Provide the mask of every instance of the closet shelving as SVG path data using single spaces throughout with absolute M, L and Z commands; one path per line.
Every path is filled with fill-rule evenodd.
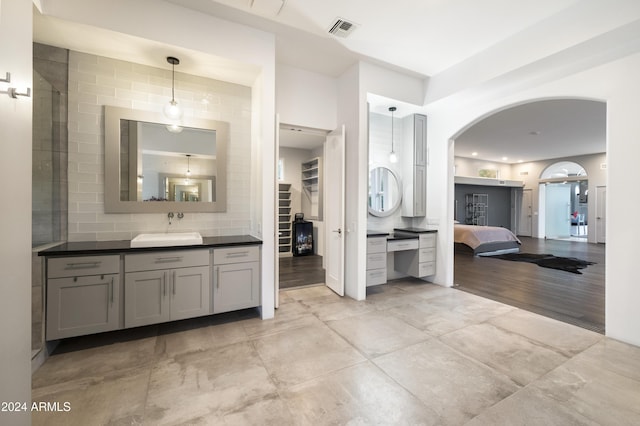
M 301 180 L 303 192 L 305 196 L 302 200 L 302 208 L 305 218 L 318 220 L 322 220 L 322 159 L 317 157 L 301 163 Z
M 292 201 L 291 184 L 285 183 L 278 183 L 278 233 L 279 231 L 278 247 L 279 255 L 284 256 L 291 255 L 292 224 L 291 203 Z

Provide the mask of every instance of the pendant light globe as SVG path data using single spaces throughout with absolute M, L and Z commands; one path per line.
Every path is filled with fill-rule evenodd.
M 179 59 L 174 57 L 170 56 L 166 58 L 168 63 L 172 65 L 172 98 L 170 102 L 166 104 L 163 110 L 164 114 L 168 119 L 173 120 L 180 120 L 183 115 L 183 110 L 175 99 L 175 65 L 179 65 L 180 63 Z

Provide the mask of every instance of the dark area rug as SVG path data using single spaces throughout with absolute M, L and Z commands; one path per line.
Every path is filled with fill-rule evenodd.
M 586 268 L 589 265 L 595 264 L 595 262 L 590 262 L 575 258 L 564 257 L 560 257 L 550 254 L 513 253 L 508 254 L 498 255 L 491 257 L 506 260 L 533 263 L 546 268 L 561 270 L 577 274 L 583 274 L 578 270 Z

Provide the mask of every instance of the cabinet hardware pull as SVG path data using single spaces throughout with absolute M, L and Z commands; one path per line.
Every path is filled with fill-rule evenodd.
M 183 256 L 173 256 L 171 257 L 157 257 L 155 260 L 156 263 L 160 263 L 175 262 L 181 261 L 183 258 Z
M 173 274 L 173 279 L 172 283 L 173 293 L 174 297 L 176 294 L 176 273 L 177 273 L 174 269 Z
M 226 255 L 227 258 L 235 257 L 239 257 L 248 255 L 249 251 L 247 250 L 245 251 L 244 251 L 228 253 Z
M 114 302 L 114 277 L 111 278 L 110 289 L 111 293 L 110 300 L 112 306 Z
M 216 268 L 216 288 L 219 289 L 219 283 L 220 279 L 219 274 L 220 276 L 219 272 L 219 269 L 221 268 L 217 267 Z
M 166 290 L 167 278 L 167 274 L 165 271 L 163 274 L 163 297 L 166 297 Z
M 85 262 L 67 263 L 66 265 L 66 269 L 82 269 L 98 267 L 102 262 L 100 261 L 96 261 L 94 262 Z

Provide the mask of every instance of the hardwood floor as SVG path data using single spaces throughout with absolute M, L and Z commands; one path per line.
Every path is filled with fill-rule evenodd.
M 308 256 L 280 257 L 279 262 L 280 289 L 321 283 L 325 283 L 325 271 L 322 266 L 322 256 L 314 255 Z
M 601 333 L 605 332 L 605 246 L 601 244 L 591 244 L 583 242 L 550 240 L 522 237 L 521 252 L 536 253 L 545 253 L 566 257 L 573 257 L 597 263 L 582 270 L 582 275 L 540 267 L 534 264 L 502 260 L 489 257 L 478 257 L 465 253 L 456 253 L 454 264 L 454 283 L 458 289 Z

